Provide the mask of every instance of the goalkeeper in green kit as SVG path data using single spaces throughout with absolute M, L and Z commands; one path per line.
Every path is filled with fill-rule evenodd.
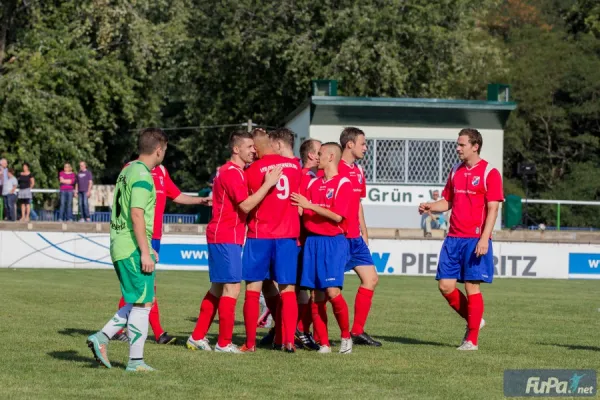
M 148 334 L 149 314 L 154 298 L 154 271 L 158 256 L 152 249 L 151 244 L 156 197 L 156 193 L 151 170 L 162 163 L 167 147 L 167 137 L 161 129 L 149 128 L 142 131 L 138 140 L 138 148 L 139 158 L 131 163 L 122 170 L 117 180 L 112 209 L 110 233 L 110 248 L 111 258 L 120 283 L 121 291 L 126 303 L 101 330 L 87 338 L 87 343 L 99 363 L 108 368 L 112 367 L 107 355 L 109 339 L 126 326 L 130 344 L 130 354 L 126 371 L 154 371 L 144 362 L 143 355 L 144 345 Z

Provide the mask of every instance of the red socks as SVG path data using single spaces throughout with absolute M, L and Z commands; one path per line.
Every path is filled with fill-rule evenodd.
M 159 307 L 156 298 L 153 304 L 149 314 L 149 322 L 155 337 L 157 341 L 164 332 L 160 323 Z
M 218 346 L 223 348 L 230 344 L 232 341 L 233 330 L 235 321 L 235 309 L 237 300 L 236 298 L 222 296 L 218 304 L 219 320 L 219 327 Z
M 476 294 L 468 296 L 468 315 L 467 319 L 468 329 L 467 341 L 471 341 L 474 345 L 478 345 L 478 337 L 480 325 L 482 317 L 484 311 L 484 307 L 483 298 L 481 292 Z
M 293 345 L 298 318 L 298 305 L 295 291 L 288 291 L 280 294 L 281 302 L 282 330 L 282 345 Z
M 321 302 L 313 302 L 311 305 L 312 316 L 314 329 L 315 333 L 315 337 L 318 337 L 319 343 L 322 346 L 330 346 L 328 335 L 327 326 L 327 313 L 326 304 L 328 304 L 325 301 Z
M 340 328 L 341 334 L 341 338 L 345 339 L 349 339 L 351 337 L 349 327 L 349 313 L 348 306 L 344 298 L 341 293 L 335 297 L 329 300 L 332 305 L 334 315 L 337 321 Z M 371 290 L 371 295 L 373 293 Z
M 260 311 L 259 302 L 260 296 L 260 292 L 247 290 L 245 294 L 245 300 L 243 309 L 244 319 L 246 334 L 246 345 L 249 349 L 256 345 L 257 320 L 258 320 Z
M 192 340 L 199 340 L 205 338 L 208 331 L 214 319 L 216 313 L 218 309 L 219 302 L 219 298 L 215 297 L 211 292 L 207 292 L 201 304 L 200 311 L 196 325 L 192 335 Z
M 372 298 L 374 294 L 374 291 L 367 289 L 363 287 L 359 287 L 355 300 L 354 315 L 354 322 L 351 330 L 353 334 L 358 335 L 363 333 L 366 322 L 372 303 Z
M 453 292 L 443 295 L 446 299 L 451 307 L 463 318 L 467 320 L 469 312 L 468 309 L 468 303 L 467 299 L 463 293 L 456 287 Z
M 308 300 L 310 301 L 306 304 L 298 304 L 298 322 L 297 329 L 301 332 L 306 333 L 310 333 L 310 327 L 312 323 L 312 310 L 311 306 L 312 304 L 312 300 Z
M 265 302 L 271 313 L 274 319 L 275 327 L 275 336 L 274 343 L 277 345 L 282 345 L 282 335 L 283 331 L 282 320 L 282 315 L 281 298 L 279 293 L 277 295 L 269 297 L 265 297 Z

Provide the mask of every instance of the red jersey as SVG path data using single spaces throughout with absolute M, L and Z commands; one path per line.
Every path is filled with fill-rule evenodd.
M 349 238 L 357 238 L 361 236 L 360 227 L 359 212 L 361 199 L 366 197 L 366 181 L 362 167 L 355 163 L 349 164 L 345 161 L 341 160 L 338 167 L 339 174 L 349 179 L 350 180 L 353 191 L 351 198 L 346 237 Z
M 479 238 L 483 230 L 487 216 L 487 202 L 504 202 L 502 178 L 498 170 L 494 168 L 486 161 L 482 159 L 474 166 L 470 168 L 463 163 L 456 164 L 452 169 L 442 195 L 451 205 L 450 225 L 448 235 L 456 237 L 469 238 Z
M 316 173 L 311 170 L 313 169 L 307 168 L 303 168 L 302 171 L 302 175 L 300 187 L 300 193 L 304 194 L 303 192 L 306 188 L 308 184 L 313 178 L 318 177 L 323 177 L 324 175 L 324 170 L 320 169 L 318 169 Z
M 307 231 L 313 234 L 328 236 L 335 236 L 341 234 L 346 234 L 349 218 L 353 216 L 351 213 L 352 193 L 352 186 L 348 178 L 338 174 L 327 181 L 325 177 L 312 179 L 309 183 L 306 190 L 306 197 L 311 203 L 327 209 L 343 217 L 342 221 L 338 223 L 328 218 L 323 217 L 311 210 L 304 210 L 303 215 L 303 222 Z
M 208 243 L 214 244 L 219 243 L 226 243 L 243 245 L 245 237 L 246 225 L 245 227 L 246 215 L 239 207 L 239 204 L 248 198 L 248 191 L 243 169 L 234 163 L 230 161 L 218 169 L 216 176 L 213 182 L 213 193 L 212 197 L 213 205 L 213 214 L 211 219 L 207 226 L 206 234 Z
M 266 172 L 278 166 L 283 166 L 283 173 L 277 185 L 271 189 L 259 205 L 252 210 L 249 215 L 247 237 L 252 238 L 266 238 L 270 239 L 287 238 L 299 238 L 300 224 L 297 207 L 292 205 L 290 194 L 299 192 L 301 177 L 301 168 L 298 162 L 294 159 L 289 158 L 274 154 L 269 154 L 254 162 L 245 172 L 250 193 L 255 193 L 263 185 Z

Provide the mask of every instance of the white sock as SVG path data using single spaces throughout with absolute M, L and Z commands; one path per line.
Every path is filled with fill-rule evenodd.
M 148 333 L 150 307 L 140 307 L 134 306 L 131 310 L 128 320 L 127 326 L 128 330 L 127 332 L 130 342 L 130 359 L 143 359 L 143 354 L 144 346 Z
M 129 316 L 132 308 L 132 303 L 128 303 L 121 307 L 114 316 L 101 330 L 109 339 L 113 337 L 116 333 L 125 328 Z

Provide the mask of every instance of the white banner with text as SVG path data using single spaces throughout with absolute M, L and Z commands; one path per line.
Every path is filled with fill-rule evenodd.
M 0 231 L 0 268 L 80 268 L 85 269 L 112 268 L 109 249 L 110 241 L 108 234 Z M 495 277 L 543 278 L 564 279 L 600 279 L 600 245 L 579 244 L 505 242 L 493 242 Z M 443 242 L 439 240 L 381 240 L 375 239 L 370 242 L 370 248 L 377 271 L 382 275 L 435 276 L 439 254 Z M 161 243 L 159 269 L 172 270 L 195 270 L 206 271 L 208 267 L 208 250 L 205 236 L 189 235 L 165 235 Z

